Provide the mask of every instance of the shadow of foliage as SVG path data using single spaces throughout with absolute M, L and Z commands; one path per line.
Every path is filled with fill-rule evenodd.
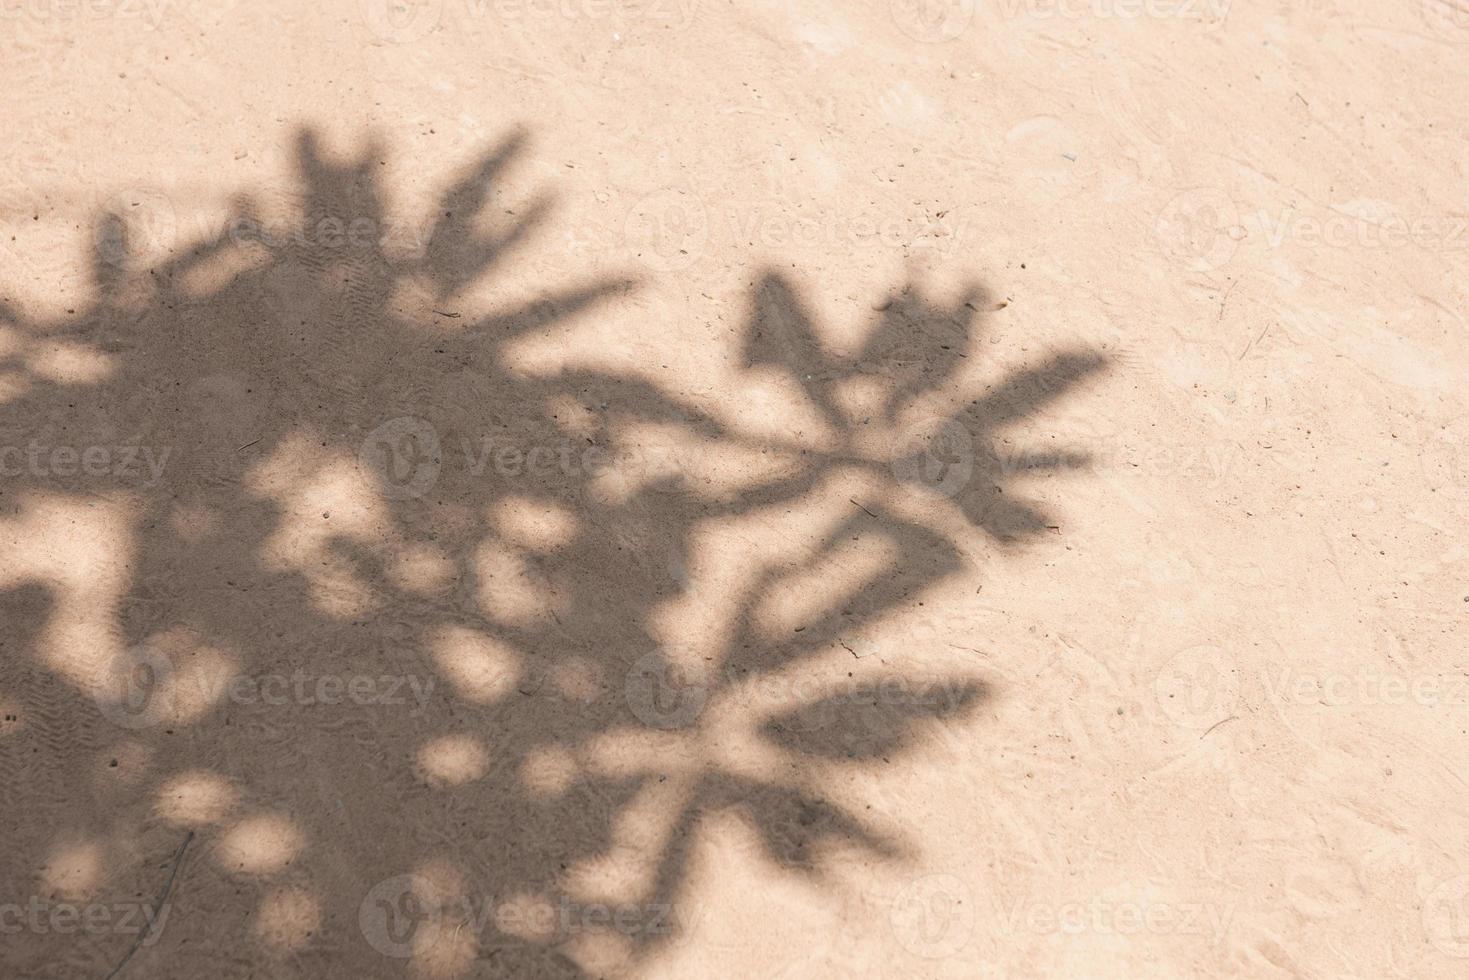
M 892 292 L 855 355 L 828 351 L 797 284 L 772 270 L 753 284 L 739 347 L 742 372 L 790 396 L 789 427 L 729 405 L 699 404 L 642 375 L 586 367 L 584 357 L 537 374 L 515 366 L 510 345 L 563 332 L 639 287 L 635 277 L 570 282 L 483 306 L 494 273 L 553 219 L 554 199 L 505 193 L 528 139 L 517 132 L 460 173 L 438 199 L 423 234 L 397 235 L 378 175 L 387 148 L 369 140 L 348 160 L 332 160 L 311 130 L 295 141 L 298 190 L 285 201 L 240 195 L 222 229 L 151 263 L 140 257 L 130 214 L 97 216 L 90 303 L 59 319 L 30 319 L 13 300 L 2 305 L 0 447 L 12 447 L 3 481 L 5 664 L 15 835 L 0 876 L 56 900 L 70 893 L 49 870 L 76 853 L 98 901 L 154 896 L 186 825 L 200 834 L 177 881 L 178 910 L 129 967 L 155 976 L 252 976 L 248 947 L 264 945 L 284 972 L 380 974 L 398 959 L 433 973 L 582 976 L 586 942 L 611 936 L 633 960 L 688 937 L 698 900 L 688 886 L 701 823 L 719 813 L 745 821 L 766 860 L 792 873 L 826 879 L 842 854 L 901 861 L 914 854 L 911 836 L 844 805 L 821 789 L 844 766 L 895 763 L 937 727 L 965 723 L 993 692 L 970 676 L 848 678 L 851 641 L 965 566 L 946 513 L 1007 548 L 1045 530 L 1048 516 L 1007 489 L 1016 472 L 1084 467 L 1085 453 L 1002 454 L 1000 435 L 1104 367 L 1094 352 L 1066 351 L 967 400 L 911 439 L 896 424 L 954 386 L 978 340 L 985 293 L 974 285 L 942 304 L 911 283 Z M 128 951 L 129 935 L 22 936 L 0 959 L 25 976 L 103 975 Z M 700 541 L 739 519 L 784 527 L 785 545 L 705 584 Z M 557 909 L 635 908 L 643 917 L 523 928 L 500 913 L 522 899 Z M 715 610 L 716 629 L 680 639 L 657 625 L 671 603 Z M 375 700 L 320 697 L 320 678 L 368 679 Z M 855 541 L 883 558 L 863 576 L 832 576 Z M 725 743 L 780 756 L 781 765 L 738 764 Z M 808 693 L 792 681 L 799 669 L 828 678 Z M 879 394 L 858 411 L 849 392 L 865 383 Z M 295 693 L 276 701 L 264 682 L 278 677 Z M 618 861 L 625 875 L 587 873 Z M 79 447 L 58 466 L 55 447 Z

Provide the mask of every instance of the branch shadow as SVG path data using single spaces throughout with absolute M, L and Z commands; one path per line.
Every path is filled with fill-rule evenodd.
M 923 677 L 851 665 L 851 640 L 966 567 L 948 514 L 997 547 L 1020 548 L 1050 523 L 1042 508 L 1006 490 L 1018 471 L 1084 469 L 1084 451 L 1002 456 L 999 431 L 1038 412 L 1105 368 L 1092 351 L 1063 352 L 906 436 L 899 429 L 929 397 L 951 393 L 979 336 L 984 290 L 972 285 L 944 304 L 911 283 L 894 290 L 857 354 L 828 351 L 797 283 L 771 270 L 750 291 L 739 369 L 791 395 L 791 416 L 819 420 L 810 439 L 742 424 L 738 407 L 698 404 L 644 377 L 567 363 L 552 374 L 518 369 L 510 345 L 585 321 L 640 286 L 635 276 L 572 282 L 482 309 L 486 282 L 553 220 L 552 196 L 505 197 L 529 138 L 518 131 L 462 171 L 439 198 L 422 234 L 399 235 L 377 174 L 386 148 L 369 139 L 347 160 L 332 159 L 313 130 L 299 132 L 290 218 L 268 217 L 272 202 L 241 194 L 224 226 L 153 264 L 139 259 L 133 215 L 98 214 L 92 236 L 92 302 L 60 320 L 29 319 L 17 302 L 0 302 L 0 523 L 10 555 L 0 569 L 6 762 L 16 836 L 0 867 L 22 904 L 148 905 L 186 831 L 197 832 L 159 928 L 146 930 L 130 969 L 158 976 L 249 975 L 261 968 L 314 975 L 591 976 L 689 940 L 701 924 L 693 881 L 708 820 L 727 815 L 749 828 L 753 861 L 836 888 L 845 857 L 902 863 L 916 855 L 913 831 L 857 812 L 824 788 L 844 769 L 897 763 L 944 726 L 967 726 L 996 691 L 961 670 Z M 114 920 L 99 930 L 28 929 L 0 953 L 7 972 L 31 976 L 107 975 L 137 938 Z M 743 521 L 775 538 L 763 552 L 709 556 L 710 537 Z

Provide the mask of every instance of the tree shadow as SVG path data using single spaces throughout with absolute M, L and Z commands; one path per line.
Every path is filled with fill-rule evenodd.
M 685 941 L 698 930 L 700 899 L 691 887 L 703 825 L 716 816 L 742 820 L 769 865 L 832 887 L 841 860 L 911 860 L 914 833 L 858 812 L 823 789 L 845 769 L 893 764 L 941 727 L 965 724 L 993 691 L 966 672 L 883 672 L 863 648 L 865 631 L 964 568 L 956 526 L 1012 549 L 1047 529 L 1047 515 L 1012 493 L 1016 472 L 1084 467 L 1086 453 L 1003 453 L 1000 434 L 1104 367 L 1091 351 L 1062 353 L 914 429 L 910 420 L 928 398 L 951 395 L 988 306 L 977 286 L 942 304 L 911 283 L 893 292 L 856 355 L 828 351 L 795 282 L 768 271 L 751 290 L 740 352 L 741 377 L 780 395 L 787 426 L 736 405 L 696 403 L 636 374 L 589 368 L 573 349 L 556 371 L 529 372 L 512 356 L 516 343 L 562 331 L 638 287 L 635 277 L 574 282 L 480 310 L 488 278 L 553 218 L 549 195 L 519 201 L 502 190 L 527 144 L 518 132 L 469 167 L 442 194 L 423 235 L 398 235 L 377 175 L 385 149 L 369 140 L 354 158 L 335 162 L 306 130 L 296 140 L 298 191 L 287 220 L 245 195 L 224 227 L 151 264 L 138 255 L 134 215 L 100 214 L 93 235 L 91 305 L 45 322 L 0 304 L 0 522 L 9 556 L 0 568 L 6 763 L 14 837 L 0 876 L 43 916 L 5 944 L 6 973 L 105 976 L 137 944 L 128 969 L 157 976 L 339 971 L 356 975 L 593 975 Z M 159 929 L 57 929 L 47 916 L 61 905 L 168 906 Z

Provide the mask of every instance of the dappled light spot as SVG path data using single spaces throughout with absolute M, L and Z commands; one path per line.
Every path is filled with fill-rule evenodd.
M 550 676 L 555 690 L 566 699 L 589 705 L 601 696 L 605 688 L 603 668 L 600 664 L 586 657 L 570 656 L 551 667 Z
M 845 379 L 834 387 L 833 400 L 842 412 L 850 419 L 867 420 L 884 413 L 887 398 L 892 388 L 892 382 L 877 375 L 864 375 L 860 374 Z M 862 433 L 859 428 L 856 434 Z
M 199 720 L 224 698 L 237 668 L 234 659 L 218 649 L 203 644 L 198 634 L 182 626 L 152 635 L 136 645 L 114 651 L 93 691 L 103 716 L 125 729 L 141 730 L 169 724 L 186 724 Z
M 320 443 L 300 435 L 284 439 L 275 453 L 251 469 L 247 478 L 252 489 L 276 501 L 283 511 L 280 527 L 266 540 L 262 557 L 269 568 L 297 573 L 307 580 L 312 601 L 323 613 L 340 619 L 365 614 L 377 605 L 378 595 L 352 554 L 343 547 L 348 542 L 372 553 L 381 550 L 388 519 L 368 477 L 349 459 L 337 453 L 322 454 Z
M 207 771 L 195 770 L 176 775 L 160 787 L 155 802 L 155 812 L 169 822 L 179 826 L 196 826 L 220 822 L 239 802 L 239 793 L 224 777 Z
M 98 384 L 111 376 L 115 369 L 112 360 L 106 353 L 76 344 L 53 341 L 30 353 L 27 359 L 27 365 L 32 372 L 45 379 L 59 384 L 86 385 Z
M 285 887 L 272 890 L 261 902 L 254 925 L 255 934 L 270 947 L 282 951 L 294 951 L 303 948 L 320 927 L 320 904 L 311 893 L 300 887 Z
M 130 536 L 134 509 L 117 501 L 93 499 L 83 503 L 35 493 L 11 500 L 22 517 L 0 521 L 0 539 L 5 550 L 5 560 L 0 563 L 0 587 L 33 581 L 47 587 L 54 610 L 35 647 L 40 659 L 85 692 L 93 691 L 122 647 L 114 629 L 113 612 L 128 583 L 128 559 L 135 549 Z
M 569 544 L 577 532 L 577 519 L 568 508 L 551 502 L 522 497 L 505 497 L 492 507 L 494 523 L 503 537 L 529 551 L 540 553 L 554 552 Z
M 105 855 L 103 847 L 94 840 L 71 841 L 61 845 L 53 851 L 41 873 L 41 881 L 45 888 L 69 899 L 83 899 L 92 896 L 103 880 Z
M 478 779 L 488 771 L 490 753 L 478 738 L 467 735 L 451 735 L 435 739 L 421 747 L 417 755 L 418 768 L 429 783 L 444 786 L 456 786 Z
M 247 240 L 238 240 L 234 247 L 217 251 L 196 265 L 189 267 L 178 279 L 179 290 L 191 298 L 203 298 L 224 287 L 236 278 L 266 268 L 270 261 L 270 252 L 258 243 Z
M 452 584 L 456 570 L 453 561 L 439 548 L 423 544 L 409 545 L 390 557 L 387 573 L 391 581 L 406 592 L 421 595 L 429 595 L 442 590 Z
M 560 745 L 548 745 L 532 749 L 527 753 L 521 768 L 521 781 L 532 794 L 539 798 L 552 798 L 561 796 L 568 790 L 577 777 L 579 768 L 574 756 L 568 749 Z
M 415 977 L 449 980 L 469 975 L 478 953 L 477 935 L 472 923 L 466 922 L 462 912 L 437 917 L 419 926 L 413 939 L 410 973 Z
M 838 606 L 890 573 L 900 555 L 898 549 L 885 537 L 867 535 L 854 539 L 833 540 L 816 561 L 810 562 L 778 579 L 774 587 L 765 594 L 756 609 L 755 620 L 768 637 L 788 638 L 823 616 L 834 606 Z
M 18 400 L 26 395 L 31 386 L 30 380 L 20 373 L 12 371 L 0 371 L 0 404 Z
M 439 669 L 450 682 L 459 696 L 475 703 L 488 704 L 505 697 L 511 690 L 521 672 L 520 655 L 506 643 L 465 627 L 453 626 L 437 630 L 431 646 L 431 653 Z
M 481 609 L 493 619 L 513 626 L 528 627 L 551 620 L 553 611 L 561 604 L 539 572 L 528 564 L 507 542 L 497 538 L 488 538 L 476 549 L 474 563 L 478 581 L 477 596 Z
M 278 871 L 287 866 L 300 852 L 304 843 L 302 834 L 292 821 L 282 815 L 262 814 L 243 819 L 232 826 L 223 834 L 215 851 L 216 859 L 228 870 L 252 874 L 265 874 Z
M 614 906 L 608 909 L 608 918 L 604 923 L 599 912 L 595 913 L 591 922 L 578 924 L 578 928 L 571 932 L 562 947 L 590 976 L 609 976 L 625 970 L 630 964 L 634 954 L 639 931 L 648 928 L 647 915 L 632 906 Z M 624 917 L 620 927 L 611 917 L 619 914 Z
M 450 860 L 429 860 L 420 865 L 409 874 L 385 883 L 386 889 L 372 898 L 375 907 L 368 910 L 369 921 L 378 922 L 387 930 L 381 938 L 397 945 L 407 942 L 402 952 L 410 956 L 409 975 L 428 978 L 455 978 L 467 975 L 477 953 L 479 931 L 485 924 L 479 920 L 479 897 L 471 893 L 464 869 Z

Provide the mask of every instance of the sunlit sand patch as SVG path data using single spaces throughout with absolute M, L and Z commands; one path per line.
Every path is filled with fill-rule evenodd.
M 555 689 L 564 698 L 584 704 L 591 704 L 602 695 L 604 688 L 604 672 L 600 664 L 586 657 L 574 656 L 565 658 L 550 669 L 550 678 Z
M 254 926 L 254 933 L 270 946 L 281 951 L 293 951 L 303 948 L 320 926 L 320 906 L 316 898 L 306 890 L 298 887 L 276 888 L 261 901 Z
M 466 976 L 474 963 L 478 952 L 477 934 L 473 924 L 465 922 L 462 917 L 447 916 L 433 919 L 421 925 L 413 938 L 410 971 L 413 976 L 431 978 L 456 978 Z
M 133 548 L 130 535 L 134 510 L 117 500 L 89 500 L 85 505 L 41 494 L 29 494 L 11 501 L 23 518 L 0 522 L 0 540 L 7 541 L 5 559 L 0 565 L 0 587 L 32 581 L 47 587 L 55 607 L 38 645 L 41 660 L 84 691 L 92 692 L 123 645 L 116 632 L 112 616 L 126 583 Z
M 270 252 L 260 243 L 241 239 L 234 246 L 217 251 L 198 264 L 187 266 L 177 282 L 181 292 L 192 298 L 204 298 L 229 285 L 239 277 L 268 266 L 271 259 Z
M 215 855 L 220 864 L 229 870 L 253 874 L 264 874 L 279 871 L 290 863 L 300 852 L 304 844 L 303 836 L 294 823 L 282 815 L 263 814 L 241 820 L 228 829 L 220 839 Z
M 436 632 L 431 645 L 431 653 L 439 669 L 448 679 L 460 697 L 481 704 L 497 701 L 509 694 L 521 671 L 520 656 L 506 644 L 492 637 L 464 627 L 446 627 Z
M 196 826 L 220 822 L 239 802 L 239 793 L 223 776 L 202 770 L 194 770 L 174 776 L 159 788 L 154 805 L 155 812 L 171 823 L 181 826 Z
M 490 756 L 482 741 L 470 735 L 451 735 L 435 739 L 422 746 L 417 755 L 417 765 L 428 782 L 443 786 L 456 786 L 478 779 L 488 771 Z
M 877 375 L 859 374 L 846 379 L 835 388 L 834 399 L 841 410 L 861 427 L 869 427 L 877 423 L 877 416 L 882 413 L 886 398 L 893 385 L 891 380 Z M 863 420 L 872 419 L 868 426 L 862 426 Z
M 124 728 L 137 730 L 168 724 L 186 724 L 199 720 L 225 697 L 237 668 L 235 660 L 223 651 L 203 644 L 199 635 L 183 626 L 148 636 L 142 643 L 115 651 L 93 688 L 93 694 L 105 717 Z
M 448 861 L 434 859 L 418 867 L 411 875 L 412 895 L 424 916 L 418 921 L 412 937 L 410 971 L 413 976 L 440 978 L 465 976 L 477 955 L 479 922 L 474 920 L 478 912 L 477 897 L 470 894 L 463 871 Z
M 788 638 L 797 630 L 822 617 L 831 609 L 885 577 L 896 566 L 900 556 L 891 541 L 875 536 L 867 536 L 838 542 L 825 551 L 817 564 L 800 568 L 778 580 L 758 605 L 755 614 L 756 622 L 769 637 Z
M 488 616 L 507 625 L 527 627 L 550 621 L 552 611 L 562 612 L 564 605 L 528 563 L 505 541 L 490 537 L 476 549 L 475 564 L 478 580 L 477 596 L 481 607 Z
M 578 531 L 578 523 L 574 514 L 567 508 L 558 504 L 524 497 L 505 497 L 492 507 L 492 519 L 503 537 L 527 550 L 539 553 L 553 552 L 569 544 Z
M 569 789 L 579 774 L 579 767 L 574 756 L 566 747 L 558 745 L 550 745 L 533 749 L 526 754 L 520 773 L 521 782 L 533 796 L 544 799 L 559 797 Z
M 832 450 L 837 444 L 838 433 L 805 394 L 784 372 L 762 369 L 753 376 L 754 380 L 741 385 L 737 395 L 730 403 L 740 405 L 739 416 L 731 421 L 756 441 L 769 442 L 797 441 L 806 448 L 816 450 Z
M 103 352 L 72 343 L 52 341 L 36 345 L 27 359 L 27 365 L 32 372 L 56 384 L 87 385 L 100 383 L 112 375 L 115 369 L 113 359 Z
M 456 566 L 440 548 L 424 544 L 406 546 L 391 557 L 387 572 L 394 584 L 405 591 L 421 595 L 427 595 L 440 591 L 452 583 Z
M 638 931 L 646 925 L 641 921 L 631 921 L 623 926 L 628 932 L 622 931 L 611 922 L 604 924 L 598 917 L 592 924 L 583 926 L 569 935 L 561 948 L 569 956 L 584 970 L 595 976 L 606 976 L 627 968 L 633 956 L 636 936 L 628 933 Z M 621 909 L 613 908 L 608 915 L 617 914 Z
M 42 871 L 41 879 L 45 888 L 73 900 L 88 898 L 94 894 L 103 877 L 105 853 L 101 845 L 93 840 L 68 842 L 55 848 Z
M 354 463 L 337 453 L 326 455 L 311 434 L 300 434 L 285 440 L 271 456 L 251 469 L 246 479 L 251 490 L 278 502 L 283 513 L 280 527 L 265 541 L 262 558 L 271 570 L 296 572 L 308 580 L 312 601 L 325 613 L 339 619 L 362 615 L 376 606 L 378 599 L 372 586 L 361 578 L 356 564 L 340 554 L 335 544 L 345 538 L 360 543 L 367 551 L 379 551 L 398 542 L 382 539 L 390 523 L 380 497 Z

